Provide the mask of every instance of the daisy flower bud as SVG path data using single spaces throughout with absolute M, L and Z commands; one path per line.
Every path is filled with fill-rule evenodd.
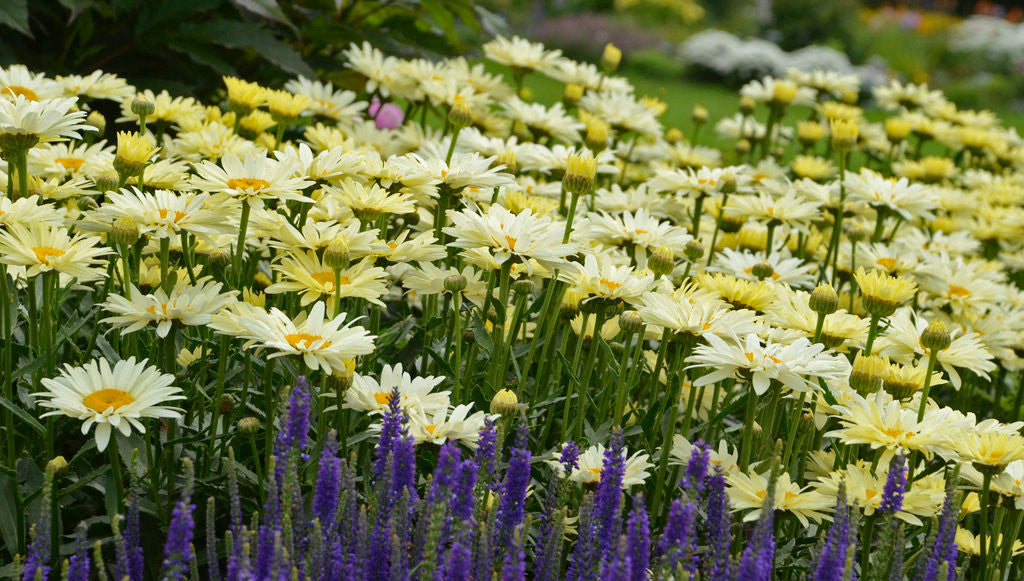
M 672 272 L 675 266 L 673 251 L 669 247 L 661 246 L 654 249 L 648 259 L 648 267 L 656 274 L 660 276 L 666 275 Z
M 98 192 L 103 193 L 116 190 L 118 185 L 118 179 L 115 175 L 103 175 L 93 178 L 93 181 Z
M 458 274 L 454 274 L 446 277 L 443 282 L 443 286 L 445 290 L 452 293 L 461 292 L 467 288 L 468 282 L 465 276 Z
M 228 103 L 227 109 L 240 115 L 244 115 L 263 104 L 265 99 L 264 94 L 264 89 L 256 83 L 249 82 L 235 77 L 226 76 L 222 78 L 227 90 Z
M 640 332 L 643 327 L 643 318 L 635 311 L 626 311 L 619 316 L 619 325 L 622 330 L 630 334 Z
M 473 113 L 470 107 L 462 101 L 458 101 L 449 109 L 448 120 L 453 127 L 460 129 L 472 125 L 473 121 Z
M 611 72 L 617 69 L 621 63 L 622 54 L 621 50 L 612 43 L 609 43 L 605 45 L 601 60 L 601 65 L 605 72 Z
M 951 339 L 950 334 L 945 324 L 940 320 L 933 320 L 924 330 L 919 338 L 922 346 L 932 351 L 940 351 L 948 348 L 951 344 Z
M 684 254 L 690 261 L 696 261 L 705 255 L 704 248 L 700 240 L 695 238 L 688 241 L 684 247 Z
M 262 271 L 258 271 L 254 277 L 253 281 L 256 286 L 262 289 L 269 287 L 272 283 L 272 281 L 268 274 Z
M 608 147 L 610 127 L 607 123 L 597 120 L 595 120 L 587 125 L 585 140 L 587 147 L 596 151 L 600 151 Z
M 756 106 L 756 102 L 752 97 L 743 96 L 740 100 L 738 106 L 740 112 L 744 115 L 749 115 L 755 110 Z
M 133 100 L 130 105 L 130 111 L 141 117 L 145 116 L 149 116 L 155 113 L 156 107 L 153 101 L 141 94 L 138 94 Z
M 502 389 L 495 394 L 490 403 L 490 413 L 497 414 L 505 416 L 513 414 L 518 411 L 518 407 L 519 403 L 516 395 L 511 389 Z
M 92 198 L 88 196 L 82 196 L 75 201 L 75 204 L 79 210 L 86 211 L 94 210 L 98 208 L 98 203 Z
M 861 293 L 865 309 L 870 314 L 877 317 L 887 317 L 893 314 L 899 305 L 914 296 L 917 290 L 916 282 L 900 277 L 894 277 L 882 272 L 873 270 L 869 273 L 860 266 L 854 276 Z
M 833 313 L 837 310 L 839 301 L 837 293 L 830 284 L 824 283 L 816 288 L 811 294 L 809 300 L 809 308 L 816 313 L 827 315 Z
M 247 435 L 255 434 L 260 429 L 260 423 L 257 417 L 249 416 L 239 419 L 237 426 L 240 433 Z
M 136 132 L 117 132 L 117 148 L 113 166 L 120 176 L 135 176 L 142 172 L 146 164 L 155 151 L 148 139 Z
M 824 125 L 815 121 L 800 121 L 797 125 L 797 135 L 799 140 L 805 147 L 809 147 L 825 137 L 827 131 Z
M 675 144 L 680 142 L 684 140 L 685 136 L 683 132 L 678 128 L 672 127 L 665 132 L 664 138 L 667 142 Z
M 228 414 L 232 412 L 235 406 L 235 400 L 231 395 L 225 394 L 221 396 L 218 404 L 221 414 Z
M 512 290 L 515 295 L 529 295 L 533 293 L 535 289 L 535 285 L 531 279 L 522 279 L 514 282 L 511 286 Z
M 344 269 L 348 266 L 350 258 L 349 245 L 344 238 L 335 238 L 327 247 L 324 252 L 323 259 L 323 264 L 329 268 L 336 270 Z
M 882 387 L 884 379 L 888 375 L 889 365 L 888 358 L 876 355 L 864 356 L 862 352 L 858 352 L 854 360 L 849 378 L 850 387 L 863 396 L 879 391 Z
M 222 273 L 231 266 L 232 256 L 229 250 L 224 248 L 218 248 L 209 254 L 208 258 L 210 267 L 215 271 L 213 272 Z
M 895 143 L 901 142 L 907 138 L 910 133 L 912 128 L 910 123 L 904 119 L 896 117 L 890 117 L 885 120 L 884 125 L 884 129 L 889 140 Z
M 771 277 L 774 272 L 774 268 L 769 262 L 759 262 L 751 267 L 751 274 L 761 280 Z
M 263 95 L 270 113 L 275 121 L 286 124 L 290 123 L 299 117 L 305 110 L 309 103 L 309 99 L 302 95 L 296 95 L 284 90 L 268 90 L 263 90 Z
M 499 165 L 503 166 L 506 172 L 514 174 L 518 168 L 517 160 L 514 152 L 510 150 L 503 152 L 497 157 L 496 162 Z
M 563 179 L 563 185 L 569 193 L 581 196 L 589 194 L 593 188 L 596 175 L 597 163 L 593 156 L 588 152 L 578 154 L 574 153 L 569 156 L 565 173 Z
M 864 240 L 868 237 L 869 231 L 862 223 L 855 223 L 847 228 L 846 231 L 847 236 L 851 242 L 859 242 Z
M 701 105 L 697 104 L 699 105 L 695 105 L 692 111 L 692 119 L 694 123 L 699 125 L 704 123 L 708 121 L 710 115 L 707 109 Z
M 64 456 L 59 455 L 49 461 L 46 466 L 46 471 L 52 471 L 55 476 L 61 476 L 67 469 L 68 463 Z
M 848 151 L 855 146 L 859 135 L 859 127 L 856 122 L 845 119 L 833 119 L 829 121 L 833 147 L 840 151 Z
M 568 83 L 565 87 L 563 96 L 563 100 L 569 104 L 573 104 L 580 100 L 584 95 L 585 89 L 582 85 L 575 83 Z
M 140 239 L 140 232 L 137 224 L 130 216 L 119 216 L 113 223 L 111 230 L 111 241 L 119 245 L 129 246 L 134 244 Z
M 737 141 L 735 148 L 736 153 L 742 156 L 748 154 L 751 149 L 751 145 L 750 141 L 744 138 Z
M 94 110 L 86 117 L 86 124 L 94 127 L 99 134 L 104 133 L 107 125 L 106 118 L 98 111 Z

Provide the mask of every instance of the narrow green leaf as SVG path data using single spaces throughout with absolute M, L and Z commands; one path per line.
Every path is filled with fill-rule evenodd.
M 35 431 L 41 436 L 45 436 L 46 430 L 44 426 L 35 418 L 24 409 L 5 398 L 0 395 L 0 405 L 1 405 L 9 410 L 19 419 Z
M 3 0 L 0 4 L 0 24 L 7 26 L 26 36 L 33 37 L 29 25 L 28 0 Z

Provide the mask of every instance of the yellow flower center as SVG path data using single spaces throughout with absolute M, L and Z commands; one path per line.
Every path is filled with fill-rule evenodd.
M 230 188 L 235 189 L 249 191 L 257 191 L 267 187 L 271 184 L 266 180 L 255 178 L 235 178 L 228 180 L 227 184 Z
M 49 247 L 33 247 L 32 249 L 38 261 L 44 264 L 49 264 L 49 257 L 59 257 L 64 255 L 65 251 Z
M 432 437 L 437 426 L 436 424 L 430 424 L 424 426 L 428 433 L 432 435 Z
M 35 101 L 39 100 L 37 93 L 26 87 L 14 85 L 11 85 L 3 88 L 2 93 L 14 97 L 21 96 L 28 100 Z
M 311 348 L 312 344 L 323 339 L 323 337 L 319 335 L 304 333 L 294 333 L 285 335 L 287 341 L 294 349 Z M 324 341 L 317 349 L 323 349 L 328 347 L 331 345 L 331 341 Z
M 78 158 L 56 158 L 54 161 L 62 166 L 67 169 L 74 170 L 78 170 L 83 164 L 85 160 Z
M 329 271 L 322 272 L 314 273 L 310 276 L 321 285 L 327 285 L 329 282 L 333 287 L 334 279 L 334 273 Z M 343 285 L 350 284 L 351 280 L 344 276 L 340 276 L 340 284 Z
M 146 310 L 148 313 L 152 314 L 156 314 L 156 307 L 155 305 L 150 305 Z M 161 306 L 162 314 L 165 315 L 167 314 L 167 304 L 162 304 Z
M 896 439 L 905 434 L 907 438 L 912 438 L 915 434 L 912 432 L 907 431 L 897 428 L 886 428 L 881 430 L 883 434 L 891 438 Z
M 185 212 L 177 211 L 173 211 L 174 215 L 173 221 L 176 223 L 186 216 Z M 168 215 L 171 211 L 167 209 L 159 208 L 158 212 L 161 219 L 166 219 Z
M 784 499 L 786 500 L 790 500 L 798 497 L 798 494 L 791 492 L 793 491 L 786 490 L 784 495 Z
M 601 278 L 600 280 L 600 284 L 606 287 L 609 291 L 613 291 L 621 287 L 621 284 L 607 279 Z
M 882 266 L 888 270 L 894 270 L 897 262 L 895 258 L 881 258 L 876 260 L 876 263 Z
M 966 297 L 971 295 L 970 291 L 966 288 L 954 285 L 949 285 L 947 293 L 950 298 L 957 297 Z
M 589 468 L 588 470 L 592 472 L 596 477 L 600 477 L 602 470 L 601 466 L 596 468 Z
M 377 392 L 373 394 L 376 402 L 380 405 L 388 405 L 390 401 L 391 392 Z
M 98 413 L 102 413 L 109 409 L 116 410 L 133 402 L 134 398 L 128 393 L 122 390 L 114 388 L 105 388 L 87 395 L 83 400 L 83 405 Z
M 865 494 L 866 500 L 870 501 L 870 500 L 878 494 L 878 492 L 874 490 L 870 489 L 866 489 Z

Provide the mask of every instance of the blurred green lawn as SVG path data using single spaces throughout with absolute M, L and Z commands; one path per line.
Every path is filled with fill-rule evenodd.
M 661 120 L 666 127 L 678 127 L 687 135 L 692 132 L 691 112 L 695 105 L 702 105 L 708 109 L 712 123 L 737 112 L 739 97 L 738 91 L 717 83 L 683 79 L 678 77 L 655 78 L 634 70 L 626 69 L 619 72 L 631 80 L 639 96 L 645 95 L 657 98 L 667 103 L 668 107 Z M 548 104 L 560 101 L 565 87 L 559 82 L 539 74 L 532 74 L 526 78 L 525 86 L 532 91 L 535 100 Z M 1009 110 L 994 110 L 1006 126 L 1015 127 L 1024 136 L 1024 112 Z M 871 122 L 883 119 L 887 115 L 884 111 L 868 109 L 865 114 Z M 507 69 L 492 63 L 486 63 L 488 71 L 509 75 Z M 806 113 L 794 110 L 788 118 L 806 118 Z M 706 137 L 708 129 L 702 130 Z

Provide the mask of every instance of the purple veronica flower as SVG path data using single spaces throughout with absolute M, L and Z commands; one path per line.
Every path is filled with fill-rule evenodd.
M 186 474 L 186 483 L 182 490 L 181 495 L 172 512 L 172 517 L 165 546 L 162 570 L 162 578 L 177 581 L 184 579 L 188 576 L 190 564 L 192 558 L 191 547 L 194 526 L 193 513 L 195 506 L 190 503 L 193 483 L 193 473 L 191 461 L 184 459 Z
M 619 535 L 621 514 L 620 509 L 623 481 L 625 473 L 625 458 L 624 439 L 621 429 L 615 429 L 609 446 L 605 451 L 602 471 L 595 495 L 594 502 L 594 516 L 597 527 L 597 539 L 602 561 L 609 559 L 614 548 Z
M 706 577 L 710 580 L 718 580 L 731 579 L 732 565 L 730 554 L 731 539 L 729 530 L 731 525 L 730 506 L 726 490 L 726 479 L 720 470 L 716 470 L 708 479 L 708 486 L 709 490 L 707 503 L 708 541 L 711 550 L 704 562 L 707 569 Z
M 472 562 L 472 550 L 465 544 L 461 536 L 454 541 L 449 551 L 446 564 L 443 579 L 447 581 L 470 581 L 471 577 L 470 573 L 473 567 Z
M 32 540 L 28 547 L 26 558 L 24 565 L 23 581 L 32 581 L 37 577 L 37 573 L 41 573 L 41 579 L 47 579 L 50 568 L 48 564 L 50 557 L 50 535 L 52 503 L 53 496 L 52 492 L 54 473 L 52 469 L 47 469 L 41 495 L 41 502 L 39 519 L 31 529 Z
M 907 472 L 906 457 L 902 455 L 897 455 L 892 461 L 883 491 L 879 511 L 883 513 L 895 513 L 901 510 L 906 486 Z
M 530 462 L 532 457 L 531 453 L 527 448 L 527 428 L 525 422 L 520 422 L 515 445 L 512 449 L 510 458 L 502 487 L 499 493 L 499 502 L 496 515 L 495 526 L 495 533 L 497 546 L 503 546 L 510 540 L 515 530 L 523 521 L 526 493 L 530 478 Z
M 955 579 L 957 560 L 958 556 L 955 541 L 956 522 L 958 510 L 954 509 L 954 489 L 951 482 L 947 484 L 946 493 L 937 531 L 931 542 L 924 547 L 923 559 L 917 569 L 918 573 L 914 581 L 939 581 L 939 571 L 942 564 L 947 563 L 947 580 L 951 581 Z
M 594 501 L 592 496 L 587 494 L 581 503 L 579 511 L 578 530 L 578 536 L 569 559 L 569 563 L 565 578 L 566 581 L 591 581 L 597 573 L 600 559 L 597 543 L 597 525 L 594 513 Z
M 833 522 L 827 535 L 821 551 L 812 567 L 813 581 L 842 581 L 846 573 L 846 565 L 848 548 L 853 541 L 853 534 L 851 530 L 851 510 L 847 503 L 846 488 L 845 483 L 841 483 L 837 496 L 837 502 L 834 513 Z
M 696 507 L 690 502 L 683 503 L 680 499 L 675 499 L 670 506 L 669 515 L 657 547 L 662 562 L 668 570 L 674 570 L 679 564 L 694 577 L 699 565 L 699 557 L 697 553 L 695 518 L 696 514 Z
M 702 440 L 697 440 L 694 444 L 688 464 L 681 484 L 684 488 L 696 491 L 698 493 L 703 492 L 710 463 L 710 447 Z
M 645 581 L 647 577 L 647 570 L 650 559 L 650 524 L 642 494 L 638 494 L 633 502 L 633 506 L 626 524 L 626 555 L 631 561 L 632 573 L 631 580 L 636 581 Z
M 474 494 L 479 468 L 475 460 L 466 460 L 460 463 L 458 471 L 458 480 L 455 485 L 453 494 L 451 498 L 451 511 L 453 518 L 459 521 L 469 521 L 472 517 L 475 498 Z
M 563 468 L 566 477 L 578 468 L 579 453 L 580 454 L 578 445 L 574 442 L 567 442 L 562 450 L 559 461 Z
M 314 516 L 318 518 L 324 531 L 334 531 L 336 527 L 335 522 L 340 495 L 341 460 L 337 456 L 337 447 L 336 432 L 332 429 L 327 435 L 321 455 L 312 508 Z
M 495 456 L 496 452 L 497 431 L 494 423 L 490 418 L 486 418 L 484 426 L 480 431 L 475 455 L 475 459 L 481 471 L 480 479 L 482 484 L 493 490 L 495 487 L 495 477 L 497 469 Z
M 613 549 L 611 559 L 602 563 L 600 577 L 601 581 L 625 581 L 633 578 L 636 574 L 629 550 L 626 546 L 624 539 Z M 640 578 L 646 578 L 646 571 L 640 570 Z
M 505 553 L 502 568 L 502 581 L 525 581 L 525 553 L 519 535 L 513 535 L 511 539 L 511 544 Z
M 773 524 L 774 516 L 774 485 L 772 485 L 765 497 L 761 514 L 755 526 L 752 538 L 743 552 L 738 565 L 737 578 L 746 581 L 770 581 L 774 564 L 775 545 Z
M 89 547 L 87 541 L 87 531 L 84 521 L 76 527 L 74 541 L 75 552 L 69 559 L 68 566 L 67 581 L 89 581 L 90 577 L 90 564 Z

